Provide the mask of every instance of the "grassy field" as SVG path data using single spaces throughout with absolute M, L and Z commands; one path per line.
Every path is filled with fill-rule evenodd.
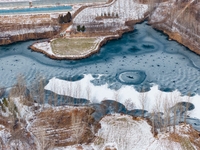
M 91 50 L 96 48 L 97 44 L 97 38 L 65 38 L 60 38 L 53 40 L 51 43 L 52 50 L 54 54 L 59 55 L 78 55 L 83 54 Z

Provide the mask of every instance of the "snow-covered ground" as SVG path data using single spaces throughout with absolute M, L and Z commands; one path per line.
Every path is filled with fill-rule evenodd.
M 171 150 L 172 149 L 181 149 L 181 145 L 178 143 L 173 142 L 163 138 L 157 139 L 154 137 L 151 131 L 151 127 L 146 121 L 142 120 L 133 120 L 131 116 L 115 114 L 116 115 L 107 116 L 103 118 L 100 122 L 101 124 L 101 128 L 96 135 L 97 135 L 97 137 L 95 141 L 93 146 L 96 150 L 101 149 L 105 149 L 108 145 L 109 147 L 111 146 L 119 150 L 142 150 L 146 149 L 150 150 L 161 149 L 165 150 L 169 149 L 169 145 Z M 101 143 L 97 141 L 100 140 L 103 139 Z M 95 143 L 96 142 L 99 145 L 95 144 Z
M 178 139 L 175 143 L 170 136 L 170 132 L 166 133 L 158 133 L 157 137 L 154 137 L 151 131 L 151 127 L 146 121 L 141 119 L 135 120 L 132 119 L 132 117 L 127 115 L 114 114 L 112 115 L 104 117 L 100 122 L 101 126 L 101 128 L 96 135 L 96 137 L 93 143 L 88 145 L 82 144 L 84 145 L 75 145 L 66 147 L 58 148 L 53 149 L 56 150 L 76 150 L 79 148 L 81 148 L 85 150 L 103 150 L 107 149 L 120 150 L 167 150 L 171 149 L 176 150 L 181 150 L 189 147 L 184 147 L 185 145 L 184 140 L 180 142 L 177 141 L 181 139 Z M 189 134 L 190 126 L 188 125 L 178 125 L 180 126 L 176 126 L 176 131 L 177 135 L 181 138 L 183 138 L 183 137 L 187 139 L 187 133 Z M 193 144 L 188 141 L 187 146 L 192 146 L 192 148 L 197 149 Z M 186 133 L 186 134 L 183 134 L 183 132 Z
M 49 26 L 43 27 L 45 26 L 33 29 L 29 29 L 27 28 L 11 31 L 0 32 L 2 33 L 1 36 L 4 37 L 8 37 L 13 36 L 26 34 L 33 33 L 41 33 L 50 32 L 50 31 L 54 32 L 55 30 L 53 27 Z M 58 25 L 57 28 L 59 28 Z
M 121 103 L 126 105 L 126 101 L 129 100 L 134 103 L 136 108 L 142 108 L 140 98 L 142 95 L 138 92 L 131 86 L 126 85 L 116 91 L 108 88 L 107 84 L 100 86 L 96 86 L 94 85 L 90 82 L 93 78 L 89 73 L 89 75 L 85 75 L 83 79 L 79 80 L 80 81 L 73 82 L 62 80 L 53 77 L 45 87 L 46 90 L 49 90 L 61 95 L 66 95 L 78 98 L 83 98 L 88 99 L 92 102 L 100 102 L 103 100 L 110 99 L 115 100 Z M 162 112 L 167 101 L 171 107 L 172 106 L 176 103 L 182 101 L 188 101 L 194 104 L 195 105 L 195 109 L 190 112 L 189 113 L 190 117 L 193 117 L 200 118 L 200 107 L 199 102 L 200 98 L 199 94 L 192 97 L 185 96 L 181 96 L 181 93 L 177 91 L 171 92 L 168 93 L 159 91 L 157 85 L 156 85 L 152 87 L 150 91 L 146 93 L 147 99 L 145 106 L 145 109 L 151 112 L 156 107 L 159 105 L 160 112 L 161 110 Z M 76 92 L 78 88 L 80 92 Z
M 112 3 L 108 4 L 101 5 L 90 7 L 88 7 L 83 10 L 73 19 L 74 26 L 76 29 L 76 25 L 80 24 L 84 24 L 86 27 L 91 25 L 94 24 L 104 24 L 104 27 L 108 26 L 112 26 L 113 27 L 112 30 L 115 31 L 121 29 L 119 28 L 124 28 L 125 24 L 125 21 L 134 20 L 136 20 L 144 18 L 144 14 L 147 12 L 148 8 L 149 7 L 145 4 L 140 4 L 135 1 L 131 0 L 125 0 L 127 1 L 121 0 L 114 0 Z M 106 16 L 104 15 L 109 16 L 111 17 L 101 20 L 96 20 L 96 17 L 102 16 Z M 114 16 L 118 16 L 119 17 L 114 17 Z M 117 25 L 116 29 L 115 26 L 115 25 Z

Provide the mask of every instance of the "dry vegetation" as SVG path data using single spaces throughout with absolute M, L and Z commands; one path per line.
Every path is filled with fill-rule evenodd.
M 94 131 L 92 131 L 92 125 L 95 129 L 93 117 L 92 119 L 91 114 L 93 111 L 93 109 L 88 107 L 79 107 L 75 108 L 71 107 L 64 107 L 57 110 L 51 108 L 44 110 L 36 115 L 36 119 L 33 122 L 31 126 L 31 130 L 34 134 L 34 135 L 40 139 L 41 137 L 44 141 L 44 145 L 43 143 L 42 145 L 52 146 L 50 144 L 54 143 L 53 146 L 65 146 L 77 144 L 88 143 L 94 138 Z
M 97 38 L 66 38 L 60 38 L 53 40 L 51 43 L 52 50 L 54 54 L 59 55 L 76 55 L 84 53 L 86 53 L 92 49 L 95 49 L 97 45 L 96 40 L 97 42 Z
M 192 150 L 196 149 L 194 148 L 194 144 L 197 149 L 200 149 L 200 133 L 195 130 L 189 125 L 181 124 L 183 125 L 179 125 L 181 126 L 177 128 L 178 132 L 176 133 L 169 133 L 169 135 L 168 139 L 172 141 L 180 143 L 183 150 Z

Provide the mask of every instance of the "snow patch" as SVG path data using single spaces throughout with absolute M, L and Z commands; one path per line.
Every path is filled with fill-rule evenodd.
M 135 104 L 136 108 L 142 108 L 140 100 L 141 94 L 135 90 L 133 86 L 123 86 L 118 90 L 116 91 L 109 88 L 107 84 L 101 85 L 102 86 L 97 86 L 93 85 L 90 81 L 94 79 L 91 74 L 87 74 L 89 75 L 84 75 L 84 78 L 78 81 L 74 82 L 66 81 L 53 77 L 45 87 L 46 90 L 49 90 L 61 95 L 66 95 L 71 96 L 77 98 L 84 98 L 90 100 L 91 102 L 100 103 L 102 100 L 109 99 L 115 100 L 123 104 L 125 104 L 126 100 L 130 100 Z M 189 98 L 188 96 L 181 96 L 181 93 L 177 91 L 171 92 L 162 92 L 158 90 L 158 86 L 154 85 L 149 92 L 145 93 L 147 94 L 147 100 L 145 109 L 151 112 L 158 103 L 162 112 L 163 108 L 164 109 L 162 106 L 166 101 L 166 100 L 171 102 L 170 100 L 177 98 L 179 98 L 177 102 L 184 101 L 188 101 L 194 104 L 195 105 L 195 109 L 191 111 L 188 111 L 188 112 L 191 118 L 192 117 L 200 118 L 200 107 L 199 102 L 200 96 L 198 95 Z M 80 92 L 77 94 L 76 90 L 79 89 Z M 171 105 L 174 106 L 173 102 Z

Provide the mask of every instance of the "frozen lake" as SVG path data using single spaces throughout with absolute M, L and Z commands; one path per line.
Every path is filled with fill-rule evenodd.
M 135 31 L 124 34 L 120 39 L 111 41 L 102 47 L 100 52 L 86 59 L 73 61 L 67 60 L 52 60 L 40 53 L 33 52 L 28 48 L 34 41 L 20 42 L 5 46 L 0 46 L 0 86 L 11 87 L 16 81 L 16 77 L 21 74 L 25 77 L 26 81 L 29 86 L 38 81 L 38 77 L 42 77 L 46 79 L 46 89 L 51 90 L 61 95 L 67 95 L 77 98 L 76 101 L 90 101 L 97 104 L 92 104 L 95 108 L 96 112 L 93 114 L 98 121 L 104 114 L 100 114 L 105 111 L 100 109 L 100 105 L 104 104 L 109 113 L 113 111 L 127 113 L 133 115 L 141 115 L 142 110 L 137 108 L 141 108 L 139 99 L 141 91 L 148 91 L 148 99 L 145 110 L 151 112 L 157 101 L 161 107 L 167 99 L 170 105 L 174 105 L 169 100 L 181 100 L 179 96 L 175 97 L 178 90 L 182 95 L 196 95 L 190 99 L 194 106 L 191 104 L 193 110 L 189 113 L 191 117 L 187 117 L 186 122 L 191 124 L 196 130 L 200 131 L 200 120 L 194 118 L 200 118 L 200 107 L 199 103 L 200 87 L 200 57 L 181 45 L 174 41 L 169 41 L 167 36 L 162 33 L 155 30 L 145 23 L 135 25 Z M 126 100 L 131 100 L 135 104 L 137 109 L 129 111 L 124 107 Z M 60 102 L 66 99 L 59 95 Z M 187 101 L 188 97 L 182 97 L 182 99 Z M 161 98 L 159 94 L 163 93 Z M 180 117 L 183 121 L 183 116 Z M 74 101 L 76 99 L 70 98 Z M 107 100 L 102 102 L 102 100 Z M 119 107 L 120 109 L 115 109 Z
M 103 85 L 108 84 L 109 88 L 117 90 L 123 85 L 133 86 L 138 91 L 149 91 L 152 86 L 156 84 L 160 90 L 169 92 L 176 89 L 185 95 L 189 94 L 200 94 L 200 61 L 199 56 L 193 53 L 183 46 L 174 41 L 169 41 L 164 34 L 153 29 L 144 23 L 140 24 L 137 24 L 134 31 L 123 35 L 121 39 L 115 40 L 109 42 L 101 48 L 100 52 L 86 59 L 73 61 L 65 60 L 60 61 L 58 60 L 51 60 L 42 54 L 30 51 L 27 47 L 35 41 L 22 42 L 0 47 L 0 85 L 6 87 L 12 86 L 16 82 L 16 77 L 20 74 L 24 75 L 29 85 L 36 79 L 36 76 L 40 75 L 44 77 L 47 81 L 53 77 L 73 81 L 79 80 L 83 78 L 85 74 L 92 74 L 94 78 L 91 82 L 95 85 Z

